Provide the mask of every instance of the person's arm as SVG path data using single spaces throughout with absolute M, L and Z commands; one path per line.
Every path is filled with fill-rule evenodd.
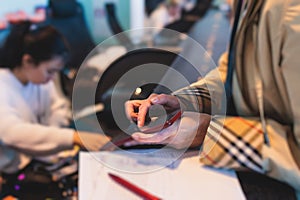
M 71 149 L 75 143 L 80 146 L 89 150 L 98 150 L 102 147 L 104 143 L 108 142 L 110 138 L 105 136 L 100 133 L 81 132 L 76 132 L 72 129 L 66 128 L 61 128 L 53 126 L 41 125 L 36 123 L 29 108 L 28 108 L 16 93 L 17 91 L 12 90 L 11 88 L 7 88 L 3 85 L 0 95 L 1 102 L 0 103 L 0 115 L 1 119 L 0 124 L 0 136 L 2 144 L 9 146 L 16 149 L 21 152 L 36 156 L 49 155 L 56 153 L 62 150 Z
M 25 119 L 22 119 L 19 113 L 20 111 L 12 107 L 5 107 L 1 106 L 0 109 L 1 122 L 0 125 L 0 133 L 1 141 L 6 145 L 17 149 L 25 153 L 36 155 L 49 155 L 63 150 L 72 148 L 73 144 L 73 138 L 74 130 L 70 129 L 66 129 L 50 126 L 45 126 L 31 123 Z
M 222 115 L 226 114 L 226 96 L 225 92 L 224 83 L 226 79 L 227 65 L 227 53 L 224 53 L 221 57 L 219 63 L 219 67 L 212 70 L 203 78 L 187 87 L 186 87 L 172 93 L 179 99 L 181 110 L 186 111 L 197 112 L 204 113 L 212 115 L 219 114 L 217 115 Z
M 36 156 L 46 155 L 50 155 L 58 152 L 64 150 L 71 149 L 75 144 L 80 146 L 82 148 L 93 151 L 97 151 L 105 144 L 110 140 L 110 138 L 100 133 L 94 133 L 82 131 L 76 131 L 72 129 L 66 128 L 60 128 L 58 127 L 35 124 L 25 121 L 18 116 L 18 111 L 11 108 L 6 109 L 0 108 L 0 116 L 6 116 L 1 120 L 0 127 L 0 137 L 2 141 L 5 145 L 10 146 L 24 153 Z
M 293 114 L 294 124 L 294 134 L 296 138 L 299 145 L 300 145 L 300 102 L 299 87 L 297 83 L 299 83 L 299 76 L 300 72 L 299 61 L 299 55 L 300 47 L 299 43 L 300 39 L 300 30 L 299 26 L 300 20 L 300 14 L 299 3 L 293 0 L 288 7 L 285 14 L 283 21 L 282 28 L 282 43 L 281 62 L 280 66 L 282 70 L 283 77 L 285 81 L 288 97 Z

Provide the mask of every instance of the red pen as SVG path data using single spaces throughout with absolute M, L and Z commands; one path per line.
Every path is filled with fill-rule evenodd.
M 168 120 L 166 121 L 163 127 L 164 128 L 166 128 L 170 126 L 177 120 L 181 117 L 182 114 L 180 110 L 179 112 L 178 112 Z
M 146 200 L 161 200 L 161 198 L 155 196 L 146 191 L 135 185 L 120 177 L 110 173 L 107 174 L 116 182 L 122 186 Z
M 167 128 L 173 124 L 174 122 L 180 118 L 182 114 L 180 110 L 179 112 L 178 112 L 174 114 L 174 113 L 168 116 L 169 117 L 165 122 L 164 124 L 157 124 L 153 126 L 154 125 L 148 126 L 144 126 L 139 128 L 141 132 L 146 133 L 152 133 L 160 131 L 163 129 Z

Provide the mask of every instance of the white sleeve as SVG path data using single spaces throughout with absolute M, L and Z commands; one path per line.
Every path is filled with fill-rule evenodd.
M 73 134 L 74 130 L 48 126 L 45 126 L 33 123 L 30 117 L 23 109 L 26 109 L 21 106 L 21 101 L 19 105 L 15 105 L 17 101 L 12 101 L 12 99 L 17 97 L 14 93 L 9 91 L 5 93 L 5 87 L 0 95 L 1 102 L 0 105 L 0 115 L 1 119 L 0 124 L 0 139 L 2 144 L 15 148 L 25 153 L 32 155 L 49 155 L 57 152 L 62 150 L 72 148 L 73 142 Z

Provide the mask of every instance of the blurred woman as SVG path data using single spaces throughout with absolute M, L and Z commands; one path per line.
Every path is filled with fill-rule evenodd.
M 13 27 L 2 48 L 0 64 L 0 85 L 1 89 L 0 98 L 0 115 L 1 119 L 0 124 L 0 171 L 4 174 L 10 175 L 17 173 L 30 164 L 31 160 L 38 156 L 45 156 L 55 154 L 63 150 L 72 149 L 74 144 L 89 150 L 97 150 L 110 139 L 102 135 L 78 131 L 68 128 L 61 128 L 68 127 L 71 115 L 70 110 L 67 102 L 58 96 L 52 80 L 55 74 L 63 69 L 65 63 L 68 56 L 68 49 L 64 39 L 60 33 L 51 26 L 47 26 L 31 30 L 32 25 L 28 22 L 24 22 Z

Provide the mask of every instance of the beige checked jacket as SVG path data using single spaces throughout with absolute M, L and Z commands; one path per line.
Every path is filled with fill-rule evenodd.
M 243 10 L 235 38 L 236 45 L 236 66 L 233 78 L 233 96 L 236 108 L 239 115 L 245 117 L 259 117 L 260 115 L 257 87 L 258 82 L 262 82 L 263 109 L 266 117 L 268 129 L 268 135 L 270 139 L 271 146 L 264 145 L 262 148 L 263 164 L 264 170 L 269 175 L 283 181 L 287 182 L 291 185 L 300 193 L 300 93 L 300 0 L 255 0 L 257 1 L 248 0 L 247 7 Z M 200 87 L 214 88 L 213 95 L 212 104 L 220 104 L 216 97 L 224 98 L 224 91 L 219 84 L 214 79 L 216 76 L 214 71 L 193 85 Z M 227 56 L 223 54 L 218 68 L 222 79 L 225 80 L 227 68 Z M 219 105 L 211 105 L 217 107 L 222 107 Z

